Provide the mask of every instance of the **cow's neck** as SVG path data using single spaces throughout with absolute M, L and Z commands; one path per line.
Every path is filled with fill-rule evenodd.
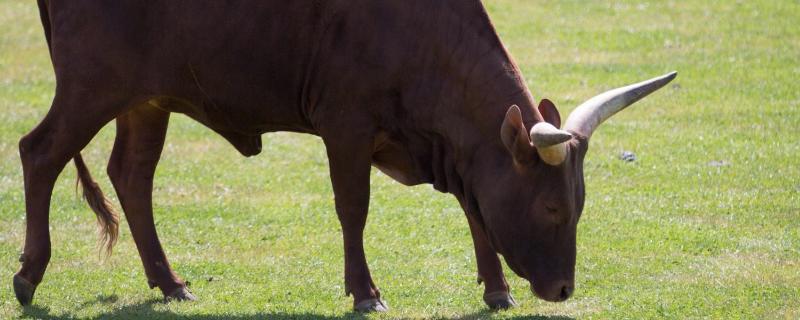
M 429 153 L 411 153 L 418 155 L 417 164 L 427 170 L 426 160 L 431 168 L 426 173 L 436 189 L 456 195 L 465 207 L 471 207 L 473 188 L 478 174 L 486 174 L 488 167 L 503 165 L 510 159 L 500 139 L 500 127 L 506 112 L 510 106 L 516 104 L 523 110 L 524 121 L 528 126 L 541 120 L 541 115 L 535 110 L 533 99 L 525 85 L 521 73 L 501 43 L 484 10 L 480 8 L 471 14 L 475 17 L 456 17 L 451 21 L 445 21 L 449 26 L 432 45 L 439 47 L 435 51 L 440 54 L 425 70 L 434 70 L 420 78 L 424 83 L 418 86 L 422 91 L 432 87 L 441 89 L 433 99 L 434 115 L 431 119 L 420 119 L 415 125 L 427 125 L 426 147 L 430 149 Z

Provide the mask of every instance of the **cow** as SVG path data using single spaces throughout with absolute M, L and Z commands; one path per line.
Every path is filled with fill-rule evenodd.
M 80 153 L 100 129 L 114 119 L 117 134 L 107 169 L 143 264 L 149 287 L 160 289 L 166 300 L 196 300 L 182 279 L 172 270 L 157 235 L 153 220 L 152 195 L 154 172 L 162 151 L 170 113 L 183 113 L 219 134 L 244 156 L 259 155 L 264 132 L 287 131 L 319 135 L 326 149 L 337 214 L 343 233 L 345 292 L 353 297 L 353 309 L 364 312 L 388 310 L 369 271 L 363 247 L 363 232 L 367 216 L 372 165 L 403 185 L 432 184 L 437 191 L 453 194 L 465 213 L 474 245 L 479 280 L 484 284 L 483 300 L 491 309 L 506 308 L 516 305 L 502 271 L 500 255 L 515 274 L 529 281 L 533 294 L 546 301 L 564 301 L 573 293 L 576 256 L 576 227 L 584 206 L 583 163 L 592 133 L 605 119 L 675 79 L 676 72 L 598 95 L 575 108 L 564 124 L 554 103 L 544 98 L 536 104 L 516 63 L 504 47 L 480 0 L 400 1 L 345 0 L 241 1 L 78 0 L 64 1 L 37 0 L 57 83 L 51 108 L 40 123 L 19 141 L 19 151 L 23 168 L 26 211 L 26 234 L 20 269 L 13 277 L 14 292 L 21 305 L 29 305 L 50 261 L 49 206 L 55 179 L 72 159 L 86 199 L 98 218 L 105 248 L 110 252 L 118 233 L 118 216 L 88 171 Z

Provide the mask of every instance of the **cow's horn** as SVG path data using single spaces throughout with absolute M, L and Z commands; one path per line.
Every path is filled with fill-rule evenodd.
M 566 154 L 566 141 L 569 141 L 573 137 L 570 133 L 559 129 L 547 122 L 540 122 L 533 126 L 530 132 L 530 138 L 540 157 L 543 161 L 551 165 L 559 165 L 565 160 Z
M 671 81 L 677 76 L 677 72 L 674 71 L 665 75 L 638 83 L 605 92 L 590 99 L 579 106 L 570 114 L 566 122 L 565 129 L 589 137 L 600 124 L 616 113 L 662 87 Z

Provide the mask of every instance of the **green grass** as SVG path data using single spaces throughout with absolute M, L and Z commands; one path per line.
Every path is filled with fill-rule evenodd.
M 475 260 L 466 222 L 455 200 L 426 186 L 404 187 L 377 172 L 373 175 L 371 211 L 366 233 L 366 251 L 374 277 L 393 310 L 370 318 L 707 318 L 800 319 L 800 16 L 800 3 L 793 1 L 657 1 L 643 2 L 496 0 L 485 2 L 504 42 L 521 67 L 535 97 L 555 100 L 563 115 L 583 99 L 606 89 L 675 70 L 681 73 L 675 83 L 615 117 L 595 134 L 586 160 L 587 202 L 578 233 L 577 292 L 567 303 L 548 303 L 533 298 L 525 281 L 509 273 L 511 289 L 522 306 L 507 312 L 488 313 L 481 300 L 482 288 L 475 284 Z M 70 165 L 56 184 L 51 211 L 53 258 L 31 308 L 19 308 L 10 285 L 24 239 L 24 202 L 17 141 L 46 114 L 55 85 L 34 1 L 0 1 L 0 268 L 0 318 L 180 318 L 223 319 L 350 318 L 351 298 L 344 297 L 341 235 L 334 212 L 324 147 L 316 137 L 284 133 L 264 135 L 264 153 L 250 160 L 239 156 L 223 139 L 181 115 L 174 115 L 156 181 L 156 219 L 162 241 L 177 273 L 190 282 L 199 302 L 162 304 L 158 290 L 149 290 L 127 225 L 123 222 L 120 242 L 113 256 L 104 263 L 97 255 L 94 216 L 73 192 L 75 173 Z M 82 153 L 106 191 L 113 189 L 103 173 L 115 132 L 109 124 Z M 634 151 L 640 160 L 630 164 L 617 159 L 622 150 Z

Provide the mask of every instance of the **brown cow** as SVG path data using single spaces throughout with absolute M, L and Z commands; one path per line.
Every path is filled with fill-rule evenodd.
M 326 145 L 337 213 L 343 229 L 345 290 L 353 295 L 356 311 L 383 311 L 387 308 L 369 274 L 362 241 L 368 209 L 370 169 L 373 165 L 403 184 L 431 183 L 437 190 L 453 194 L 466 212 L 476 251 L 479 277 L 485 283 L 484 300 L 491 308 L 506 308 L 515 304 L 502 272 L 498 252 L 516 274 L 530 281 L 534 294 L 548 301 L 563 301 L 573 293 L 576 227 L 584 202 L 583 161 L 592 131 L 609 116 L 673 80 L 675 73 L 600 95 L 577 108 L 561 130 L 559 113 L 548 99 L 535 104 L 520 72 L 499 39 L 479 0 L 403 1 L 344 0 L 244 1 L 71 0 L 67 1 L 38 0 L 57 82 L 52 108 L 39 125 L 19 141 L 24 174 L 27 227 L 21 270 L 14 276 L 14 289 L 20 304 L 29 305 L 50 259 L 48 208 L 55 179 L 70 159 L 74 159 L 87 200 L 98 216 L 109 251 L 117 236 L 117 217 L 88 173 L 79 153 L 104 124 L 116 119 L 117 134 L 108 170 L 140 254 L 150 287 L 159 287 L 167 299 L 195 300 L 169 265 L 156 234 L 152 209 L 152 182 L 171 112 L 184 113 L 220 134 L 246 157 L 261 152 L 261 134 L 280 130 L 317 134 Z

